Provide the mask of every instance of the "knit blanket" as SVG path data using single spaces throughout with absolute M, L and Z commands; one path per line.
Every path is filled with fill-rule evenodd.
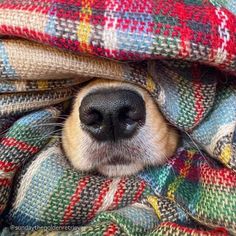
M 148 0 L 144 1 L 126 0 L 66 0 L 0 0 L 0 235 L 110 235 L 236 235 L 236 60 L 236 4 L 234 0 Z M 68 162 L 61 147 L 60 128 L 71 100 L 79 90 L 82 83 L 96 77 L 123 81 L 136 84 L 146 89 L 158 105 L 166 119 L 180 131 L 183 137 L 183 141 L 173 157 L 162 166 L 149 168 L 134 176 L 113 178 L 77 172 Z

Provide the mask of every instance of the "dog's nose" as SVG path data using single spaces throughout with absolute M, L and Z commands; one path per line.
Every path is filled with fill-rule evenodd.
M 102 90 L 98 90 L 85 96 L 81 103 L 79 110 L 80 114 L 80 119 L 84 129 L 92 135 L 96 140 L 101 141 L 115 141 L 119 139 L 131 138 L 137 131 L 145 122 L 146 111 L 145 110 L 145 104 L 143 98 L 139 94 L 134 91 L 123 89 L 104 89 Z

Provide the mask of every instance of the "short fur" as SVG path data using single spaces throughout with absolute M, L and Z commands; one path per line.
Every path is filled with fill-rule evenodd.
M 178 140 L 178 136 L 174 128 L 168 124 L 160 112 L 157 106 L 147 91 L 135 85 L 128 83 L 115 81 L 111 81 L 98 79 L 91 82 L 80 91 L 77 96 L 71 113 L 65 123 L 62 138 L 63 146 L 66 154 L 72 165 L 77 169 L 82 171 L 97 170 L 101 173 L 108 176 L 119 176 L 135 174 L 146 166 L 155 165 L 161 165 L 173 154 L 176 149 Z M 117 143 L 102 142 L 98 142 L 90 136 L 87 132 L 82 129 L 79 117 L 79 109 L 82 99 L 89 93 L 97 89 L 106 88 L 112 88 L 112 87 L 131 90 L 136 92 L 141 95 L 145 103 L 146 109 L 146 121 L 144 126 L 140 127 L 136 135 L 130 139 L 126 139 L 115 142 Z M 118 164 L 112 165 L 112 160 L 118 156 L 125 160 L 125 164 Z

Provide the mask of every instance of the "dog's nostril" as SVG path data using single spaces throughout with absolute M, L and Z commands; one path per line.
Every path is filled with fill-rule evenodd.
M 130 112 L 130 108 L 128 107 L 124 107 L 120 109 L 118 113 L 118 120 L 121 122 L 125 122 L 130 123 L 128 122 L 132 122 L 134 121 L 130 118 L 129 114 Z
M 103 116 L 101 112 L 95 109 L 92 109 L 88 114 L 88 116 L 85 120 L 84 118 L 84 122 L 87 126 L 88 125 L 92 126 L 97 127 L 101 125 L 103 121 Z
M 134 115 L 138 112 L 137 111 L 135 108 L 136 107 L 128 106 L 125 107 L 120 109 L 118 113 L 118 119 L 120 123 L 126 124 L 130 125 L 135 123 L 138 122 L 139 122 L 139 118 L 142 119 L 143 116 L 141 114 L 139 117 Z
M 145 123 L 145 105 L 143 100 L 141 96 L 137 93 L 133 91 L 128 90 L 108 89 L 100 90 L 93 93 L 89 94 L 82 100 L 81 105 L 79 109 L 80 113 L 80 119 L 84 129 L 99 141 L 115 141 L 119 139 L 129 138 L 133 136 L 141 125 Z

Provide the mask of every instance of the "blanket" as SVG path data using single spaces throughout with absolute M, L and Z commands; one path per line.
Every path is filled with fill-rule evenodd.
M 234 0 L 175 0 L 142 1 L 126 0 L 118 1 L 106 0 L 102 1 L 88 0 L 75 1 L 55 0 L 1 0 L 0 5 L 0 235 L 177 235 L 223 235 L 236 234 L 236 84 L 236 5 Z M 82 83 L 95 78 L 113 79 L 137 84 L 148 91 L 168 121 L 180 130 L 184 140 L 173 157 L 162 166 L 144 170 L 136 176 L 113 178 L 83 173 L 74 170 L 68 162 L 61 147 L 60 126 L 70 101 L 79 90 Z

